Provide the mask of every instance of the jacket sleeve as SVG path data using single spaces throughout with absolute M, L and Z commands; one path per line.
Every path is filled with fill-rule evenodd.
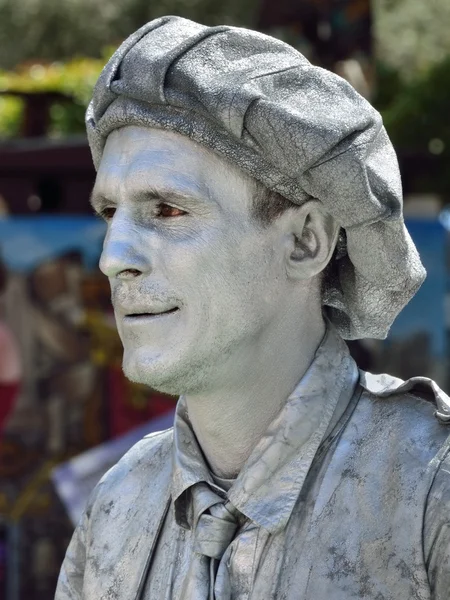
M 55 600 L 96 600 L 100 597 L 121 597 L 121 591 L 131 584 L 123 564 L 117 558 L 123 554 L 123 543 L 117 536 L 117 528 L 124 530 L 129 527 L 129 514 L 139 515 L 139 508 L 136 504 L 137 498 L 162 499 L 162 489 L 168 496 L 172 471 L 172 430 L 147 436 L 131 448 L 102 478 L 92 492 L 85 511 L 75 531 L 66 553 L 57 585 Z M 128 566 L 134 559 L 130 552 L 138 552 L 135 547 L 139 540 L 127 538 L 131 548 L 124 561 Z M 133 530 L 141 542 L 141 549 L 147 547 L 148 541 L 136 522 Z M 156 531 L 159 522 L 159 506 L 152 521 Z M 156 497 L 153 487 L 149 488 L 148 481 L 158 481 Z M 148 518 L 145 518 L 146 531 L 150 531 Z
M 60 572 L 55 595 L 55 600 L 82 600 L 83 596 L 83 587 L 84 573 L 86 558 L 86 535 L 88 527 L 88 514 L 87 510 L 83 515 L 73 535 L 65 556 Z
M 449 600 L 450 596 L 450 457 L 448 453 L 446 457 L 442 462 L 437 472 L 429 494 L 425 513 L 424 528 L 424 555 L 427 568 L 432 600 Z
M 96 486 L 90 496 L 85 510 L 75 530 L 65 556 L 60 572 L 56 589 L 55 600 L 84 600 L 83 589 L 84 576 L 89 544 L 91 514 L 95 508 L 95 504 L 100 492 L 103 487 L 107 473 Z

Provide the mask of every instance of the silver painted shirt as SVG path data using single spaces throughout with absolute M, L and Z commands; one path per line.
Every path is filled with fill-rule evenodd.
M 354 364 L 343 341 L 331 328 L 307 373 L 267 431 L 226 494 L 241 514 L 238 531 L 222 556 L 216 580 L 216 600 L 276 600 L 450 600 L 450 461 L 449 448 L 450 400 L 433 382 L 421 377 L 404 382 L 388 376 L 374 376 L 360 371 L 358 383 Z M 183 400 L 179 401 L 175 428 L 144 437 L 107 473 L 92 494 L 89 504 L 68 548 L 58 584 L 56 600 L 180 600 L 180 589 L 191 560 L 196 519 L 202 510 L 202 490 L 210 489 L 223 494 L 214 482 L 191 429 Z

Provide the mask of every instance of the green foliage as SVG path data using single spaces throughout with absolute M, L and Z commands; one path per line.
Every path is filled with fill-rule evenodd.
M 377 56 L 384 63 L 400 71 L 403 79 L 411 79 L 431 68 L 435 64 L 440 63 L 450 52 L 450 37 L 449 33 L 450 19 L 450 0 L 372 0 L 372 4 L 374 16 L 374 31 Z
M 393 101 L 384 111 L 384 121 L 394 142 L 401 147 L 406 147 L 420 151 L 427 151 L 431 139 L 441 139 L 448 151 L 450 151 L 450 55 L 448 57 L 421 76 L 404 85 Z
M 93 87 L 108 56 L 101 60 L 97 59 L 78 58 L 64 63 L 52 63 L 48 65 L 38 64 L 29 65 L 12 72 L 0 71 L 0 91 L 9 91 L 34 93 L 41 92 L 60 92 L 72 100 L 57 102 L 51 108 L 51 120 L 50 135 L 55 136 L 84 133 L 84 115 L 86 107 L 90 99 Z M 23 101 L 19 98 L 7 95 L 0 97 L 0 137 L 12 137 L 19 135 L 23 111 Z
M 181 15 L 211 25 L 226 23 L 251 26 L 259 0 L 228 0 L 221 2 L 214 0 L 159 0 L 155 2 L 140 0 L 109 0 L 105 2 L 94 2 L 86 0 L 0 0 L 0 67 L 14 71 L 0 71 L 0 90 L 10 90 L 30 92 L 57 91 L 73 97 L 73 103 L 59 102 L 52 105 L 50 135 L 58 136 L 84 132 L 84 113 L 94 84 L 107 58 L 102 50 L 106 47 L 117 47 L 121 40 L 153 18 L 169 14 Z M 12 137 L 19 134 L 23 103 L 17 98 L 2 96 L 0 100 L 0 137 Z M 72 59 L 75 54 L 94 58 Z M 25 66 L 15 68 L 18 63 Z
M 97 60 L 82 58 L 77 58 L 65 63 L 55 62 L 47 65 L 43 64 L 34 64 L 23 67 L 11 72 L 0 71 L 0 91 L 35 92 L 46 92 L 57 91 L 73 97 L 75 101 L 85 105 L 89 101 L 92 89 L 106 60 Z
M 52 61 L 66 60 L 76 55 L 100 57 L 102 48 L 108 45 L 116 45 L 131 33 L 151 19 L 170 14 L 180 15 L 210 25 L 225 23 L 246 26 L 254 26 L 260 5 L 260 0 L 120 0 L 97 1 L 86 0 L 0 0 L 0 68 L 10 69 L 23 62 L 31 60 Z M 448 32 L 450 20 L 450 0 L 372 0 L 374 16 L 374 31 L 378 57 L 384 63 L 402 71 L 402 77 L 413 77 L 417 73 L 442 60 L 450 51 L 450 36 Z
M 13 138 L 20 135 L 21 124 L 23 117 L 23 101 L 17 98 L 6 96 L 0 96 L 0 138 Z
M 436 171 L 438 175 L 428 175 L 425 168 L 422 177 L 422 191 L 432 191 L 450 196 L 450 75 L 450 55 L 433 66 L 426 72 L 405 83 L 390 69 L 381 70 L 379 85 L 380 93 L 375 102 L 376 106 L 381 110 L 386 128 L 398 151 L 416 155 L 427 159 L 432 158 L 438 167 Z
M 116 44 L 115 32 L 111 28 L 112 21 L 120 15 L 120 1 L 94 2 L 90 0 L 10 0 L 0 0 L 0 67 L 10 69 L 26 61 L 44 61 L 49 62 L 69 59 L 76 55 L 100 57 L 102 48 L 111 43 Z
M 372 100 L 372 102 L 377 108 L 380 111 L 387 109 L 395 100 L 402 91 L 404 84 L 401 78 L 398 70 L 379 60 L 376 64 L 375 91 L 375 96 Z
M 123 39 L 150 20 L 160 16 L 174 14 L 193 19 L 209 25 L 225 23 L 251 26 L 259 0 L 224 0 L 220 3 L 216 0 L 159 0 L 153 3 L 146 0 L 111 0 L 95 2 L 89 0 L 0 0 L 0 67 L 11 68 L 20 63 L 30 60 L 60 61 L 68 59 L 75 55 L 100 57 L 102 48 L 108 45 L 117 45 Z

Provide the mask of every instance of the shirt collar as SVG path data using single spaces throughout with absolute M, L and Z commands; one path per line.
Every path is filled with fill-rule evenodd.
M 285 527 L 296 503 L 313 460 L 322 441 L 336 424 L 352 397 L 358 378 L 358 370 L 345 343 L 330 324 L 323 340 L 316 352 L 313 362 L 297 386 L 252 452 L 228 493 L 228 498 L 239 511 L 256 523 L 272 533 Z M 200 482 L 206 482 L 215 492 L 223 493 L 211 477 L 209 469 L 190 424 L 184 399 L 182 396 L 178 403 L 175 417 L 172 489 L 176 520 L 181 526 L 189 527 L 193 520 L 192 505 L 189 501 L 189 488 Z

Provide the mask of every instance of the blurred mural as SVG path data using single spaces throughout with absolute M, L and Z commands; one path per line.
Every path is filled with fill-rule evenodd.
M 18 341 L 23 364 L 21 390 L 0 440 L 0 472 L 1 584 L 7 598 L 52 598 L 55 581 L 73 526 L 68 517 L 72 497 L 63 496 L 65 507 L 56 492 L 50 476 L 55 466 L 111 439 L 119 439 L 118 444 L 108 446 L 105 458 L 95 463 L 94 473 L 100 475 L 127 450 L 127 440 L 119 437 L 144 424 L 139 436 L 152 429 L 151 421 L 165 414 L 172 415 L 174 400 L 127 381 L 121 371 L 122 348 L 115 327 L 110 301 L 109 282 L 96 268 L 104 234 L 104 223 L 93 217 L 7 218 L 0 220 L 3 259 L 9 271 L 8 286 L 2 297 L 2 315 Z M 83 483 L 81 479 L 75 482 L 78 494 Z M 134 433 L 128 447 L 137 439 Z

